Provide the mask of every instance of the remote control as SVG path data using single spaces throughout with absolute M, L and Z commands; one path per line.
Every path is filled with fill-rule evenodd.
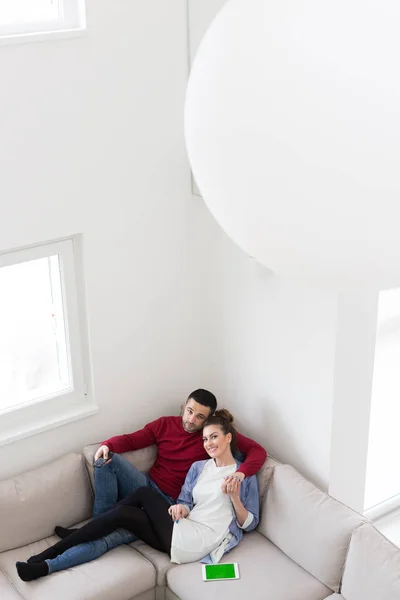
M 106 459 L 103 457 L 101 457 L 94 461 L 94 467 L 99 468 L 103 466 L 104 466 L 109 459 L 113 456 L 113 452 L 109 452 L 108 456 Z

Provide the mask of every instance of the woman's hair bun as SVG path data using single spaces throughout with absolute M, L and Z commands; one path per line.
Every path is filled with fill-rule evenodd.
M 230 423 L 233 423 L 234 419 L 234 418 L 230 412 L 226 409 L 220 409 L 215 411 L 214 416 L 219 417 L 225 420 Z

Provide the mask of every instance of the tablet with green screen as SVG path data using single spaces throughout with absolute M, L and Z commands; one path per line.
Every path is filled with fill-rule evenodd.
M 237 563 L 229 563 L 225 564 L 220 564 L 202 565 L 202 569 L 203 581 L 215 581 L 226 580 L 239 579 L 239 571 Z

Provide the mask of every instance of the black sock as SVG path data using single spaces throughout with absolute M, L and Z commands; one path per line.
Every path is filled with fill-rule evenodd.
M 36 555 L 31 556 L 27 561 L 28 564 L 36 564 L 41 563 L 46 560 L 49 559 L 53 559 L 57 557 L 57 556 L 61 553 L 55 550 L 54 551 L 54 546 L 51 547 Z
M 35 564 L 30 564 L 22 562 L 17 562 L 16 566 L 19 577 L 24 581 L 31 581 L 47 575 L 49 574 L 49 570 L 48 566 L 46 562 L 42 562 Z
M 60 526 L 56 526 L 55 529 L 55 534 L 62 539 L 66 538 L 67 537 L 73 533 L 77 531 L 77 529 L 71 528 L 65 528 Z

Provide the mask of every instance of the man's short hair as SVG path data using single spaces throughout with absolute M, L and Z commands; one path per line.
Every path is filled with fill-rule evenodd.
M 192 399 L 203 406 L 210 408 L 211 412 L 211 416 L 215 411 L 217 407 L 217 400 L 214 394 L 207 390 L 203 389 L 197 389 L 188 396 L 187 400 Z

